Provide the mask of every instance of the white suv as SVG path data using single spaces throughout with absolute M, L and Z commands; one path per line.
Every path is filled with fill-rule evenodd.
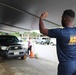
M 50 40 L 47 40 L 50 38 L 44 38 L 46 37 L 42 38 L 41 37 L 36 39 L 36 44 L 40 43 L 40 44 L 44 45 L 45 44 L 50 44 Z

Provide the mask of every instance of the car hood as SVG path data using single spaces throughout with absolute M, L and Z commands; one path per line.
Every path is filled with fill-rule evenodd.
M 1 46 L 6 46 L 17 45 L 23 45 L 19 42 L 15 43 L 0 43 Z

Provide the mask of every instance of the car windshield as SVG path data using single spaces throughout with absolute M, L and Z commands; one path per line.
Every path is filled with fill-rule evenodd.
M 18 38 L 14 36 L 0 36 L 0 43 L 14 43 L 19 42 Z

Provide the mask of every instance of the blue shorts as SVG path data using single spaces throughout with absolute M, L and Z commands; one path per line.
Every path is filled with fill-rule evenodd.
M 64 62 L 59 63 L 58 68 L 58 74 L 56 75 L 76 75 L 76 60 L 72 61 Z

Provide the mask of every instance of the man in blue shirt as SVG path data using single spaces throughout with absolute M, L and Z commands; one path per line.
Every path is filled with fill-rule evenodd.
M 57 40 L 57 53 L 59 62 L 58 69 L 58 74 L 56 75 L 75 75 L 76 69 L 76 27 L 74 27 L 73 23 L 75 16 L 75 12 L 73 10 L 69 9 L 68 9 L 64 11 L 62 17 L 62 21 L 61 19 L 62 26 L 65 28 L 60 29 L 62 28 L 51 29 L 47 29 L 44 27 L 43 20 L 45 18 L 49 15 L 48 14 L 47 12 L 42 13 L 39 20 L 39 29 L 41 33 L 50 37 L 58 39 Z

